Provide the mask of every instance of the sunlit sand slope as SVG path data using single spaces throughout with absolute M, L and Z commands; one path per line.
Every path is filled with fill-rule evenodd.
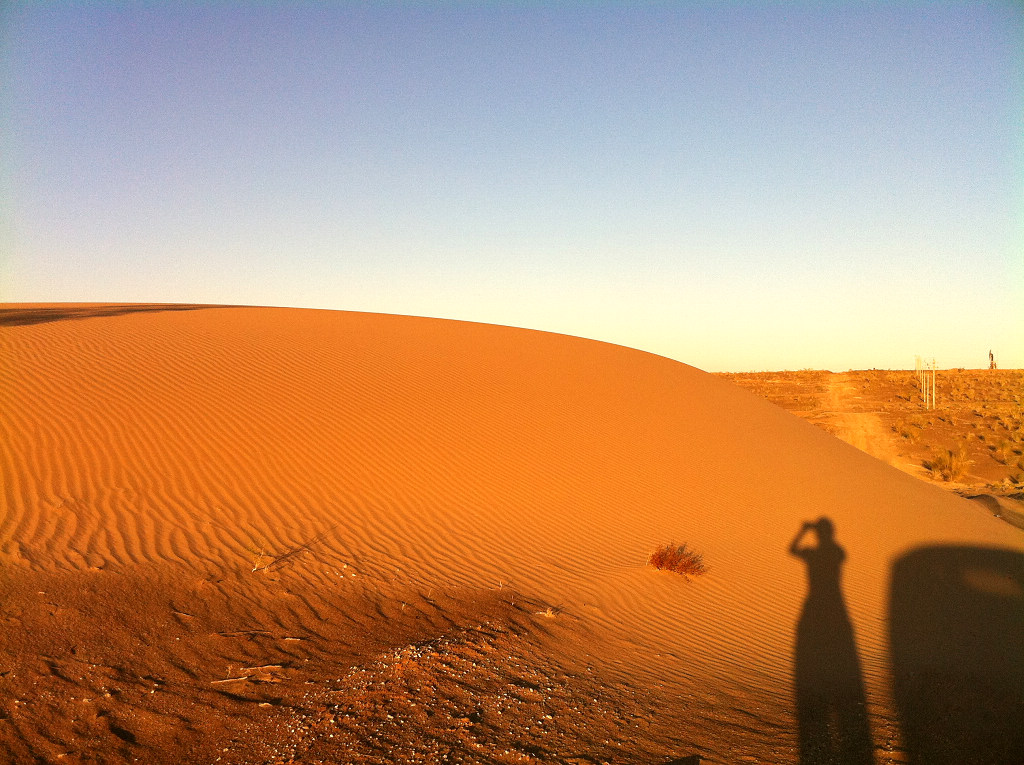
M 358 709 L 335 722 L 331 705 L 363 703 L 368 726 L 390 719 L 380 712 L 445 686 L 439 655 L 479 658 L 479 687 L 464 702 L 481 705 L 450 742 L 430 727 L 457 717 L 458 693 L 426 700 L 444 713 L 411 722 L 354 761 L 425 756 L 438 746 L 465 761 L 566 754 L 632 762 L 697 753 L 714 762 L 793 762 L 817 742 L 793 671 L 808 643 L 797 641 L 809 570 L 788 548 L 803 522 L 827 515 L 846 554 L 839 587 L 856 647 L 853 681 L 865 689 L 870 745 L 878 762 L 912 760 L 923 744 L 903 741 L 893 685 L 890 578 L 897 562 L 922 545 L 979 548 L 972 560 L 986 604 L 971 618 L 1020 606 L 1021 584 L 1012 564 L 1024 549 L 1024 535 L 972 504 L 921 484 L 752 395 L 684 364 L 631 349 L 564 336 L 487 325 L 395 316 L 276 308 L 9 306 L 0 315 L 0 585 L 5 611 L 0 617 L 0 750 L 12 759 L 198 761 L 258 762 L 284 754 L 309 761 L 343 761 L 361 735 Z M 426 639 L 442 641 L 401 698 L 376 697 L 345 673 Z M 552 719 L 512 736 L 509 727 L 544 709 L 545 700 L 504 724 L 483 700 L 548 662 L 549 696 L 565 700 Z M 664 542 L 684 543 L 703 554 L 709 572 L 691 581 L 645 566 L 648 553 Z M 572 710 L 577 690 L 594 708 Z M 329 749 L 333 734 L 349 748 Z

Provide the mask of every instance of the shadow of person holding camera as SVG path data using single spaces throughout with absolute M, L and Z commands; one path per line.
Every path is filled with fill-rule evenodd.
M 807 568 L 808 592 L 797 626 L 795 668 L 795 688 L 801 765 L 865 765 L 873 762 L 873 751 L 864 689 L 853 631 L 841 592 L 840 577 L 846 551 L 836 542 L 834 527 L 830 519 L 823 517 L 814 522 L 805 522 L 789 547 L 789 553 L 803 560 Z M 816 538 L 816 545 L 805 544 L 805 538 L 812 531 Z

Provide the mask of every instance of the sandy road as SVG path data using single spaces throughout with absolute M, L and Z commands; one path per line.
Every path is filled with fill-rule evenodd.
M 848 373 L 831 374 L 826 381 L 828 388 L 824 414 L 832 432 L 844 441 L 869 454 L 907 472 L 915 472 L 912 465 L 903 463 L 898 457 L 899 451 L 898 445 L 889 430 L 882 422 L 879 411 L 866 408 L 857 386 Z

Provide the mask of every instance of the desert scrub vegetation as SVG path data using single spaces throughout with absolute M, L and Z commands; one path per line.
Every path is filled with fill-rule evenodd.
M 852 370 L 843 375 L 828 373 L 788 373 L 770 372 L 727 377 L 840 438 L 849 436 L 830 396 L 818 391 L 842 383 L 839 409 L 855 412 L 872 412 L 887 431 L 886 438 L 877 439 L 878 451 L 891 451 L 891 457 L 919 477 L 960 493 L 968 483 L 979 491 L 992 486 L 1004 487 L 1005 482 L 1021 474 L 1024 450 L 1024 370 L 948 369 L 937 372 L 937 409 L 922 409 L 919 379 L 914 371 Z M 957 478 L 958 446 L 971 461 L 964 473 Z M 934 472 L 920 467 L 934 464 Z
M 653 552 L 648 559 L 648 564 L 660 570 L 665 570 L 680 574 L 689 581 L 690 577 L 706 574 L 707 569 L 701 554 L 687 548 L 687 544 L 679 545 L 672 543 L 662 545 Z
M 968 459 L 964 449 L 961 445 L 956 450 L 948 449 L 944 450 L 931 459 L 923 461 L 923 466 L 930 471 L 933 478 L 940 478 L 945 482 L 958 481 L 966 475 L 968 467 L 972 464 L 972 460 Z
M 912 443 L 916 442 L 920 436 L 920 430 L 912 423 L 897 422 L 891 426 L 891 430 L 896 433 L 902 438 Z
M 994 459 L 999 463 L 1005 465 L 1010 464 L 1015 451 L 1011 442 L 1007 439 L 1003 439 L 998 444 L 990 447 Z

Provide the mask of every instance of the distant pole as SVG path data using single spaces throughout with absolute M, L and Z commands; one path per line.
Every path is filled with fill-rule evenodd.
M 928 361 L 922 361 L 921 356 L 915 356 L 915 369 L 918 376 L 922 394 L 923 406 L 927 410 L 936 408 L 936 375 L 937 363 L 935 359 Z
M 935 408 L 934 374 L 934 360 L 925 361 L 924 368 L 924 382 L 926 391 L 925 402 L 925 407 L 927 411 Z
M 937 364 L 935 359 L 933 357 L 931 364 L 931 372 L 932 370 L 931 379 L 932 388 L 931 403 L 931 408 L 936 409 L 936 376 Z
M 921 399 L 925 404 L 925 409 L 928 409 L 928 383 L 925 382 L 925 367 L 921 361 L 921 356 L 913 356 L 913 366 L 914 372 L 918 373 L 918 384 L 921 385 Z

